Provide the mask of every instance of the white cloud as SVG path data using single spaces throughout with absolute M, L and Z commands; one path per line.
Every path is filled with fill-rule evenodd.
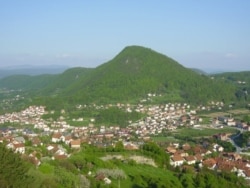
M 68 58 L 72 57 L 72 55 L 65 53 L 64 54 L 60 54 L 55 57 L 60 59 L 63 58 L 61 59 Z
M 237 54 L 232 53 L 228 53 L 224 55 L 226 56 L 224 57 L 232 59 L 233 58 L 237 58 Z

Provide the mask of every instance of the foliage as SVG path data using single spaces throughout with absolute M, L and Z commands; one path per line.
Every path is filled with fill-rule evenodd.
M 126 175 L 123 170 L 119 169 L 98 169 L 96 173 L 97 175 L 101 175 L 102 174 L 106 176 L 107 177 L 109 177 L 115 179 L 126 179 Z
M 118 161 L 113 159 L 106 161 L 104 161 L 99 157 L 110 153 L 98 148 L 86 145 L 83 145 L 82 150 L 74 154 L 68 159 L 64 160 L 44 162 L 38 169 L 32 168 L 25 163 L 15 154 L 0 144 L 0 158 L 1 162 L 0 175 L 0 179 L 1 187 L 30 187 L 35 188 L 42 187 L 46 188 L 75 187 L 89 188 L 90 187 L 107 187 L 104 182 L 95 178 L 99 174 L 103 174 L 113 180 L 109 187 L 129 187 L 139 188 L 150 187 L 163 187 L 161 188 L 175 187 L 179 188 L 186 187 L 195 187 L 214 188 L 218 187 L 222 188 L 231 187 L 247 187 L 244 180 L 232 173 L 222 172 L 216 172 L 205 169 L 200 169 L 196 174 L 192 171 L 184 170 L 177 172 L 170 171 L 166 166 L 162 165 L 164 160 L 170 160 L 163 149 L 153 142 L 147 142 L 142 146 L 141 151 L 137 151 L 151 157 L 156 161 L 159 166 L 157 167 L 146 165 L 137 164 L 136 162 L 126 162 L 126 160 L 120 160 Z M 118 154 L 121 155 L 126 156 L 136 154 L 123 151 Z M 15 171 L 5 166 L 14 167 Z M 88 175 L 91 170 L 92 174 Z
M 212 80 L 207 76 L 198 74 L 191 70 L 184 67 L 172 59 L 166 56 L 147 48 L 136 46 L 128 46 L 110 61 L 99 66 L 93 69 L 79 68 L 70 69 L 61 74 L 51 76 L 50 75 L 11 77 L 0 80 L 0 87 L 8 87 L 18 89 L 23 89 L 30 92 L 35 90 L 30 101 L 32 103 L 45 105 L 49 108 L 63 108 L 71 104 L 95 103 L 134 102 L 147 97 L 148 92 L 158 94 L 154 102 L 165 102 L 169 101 L 176 102 L 184 102 L 200 104 L 206 104 L 206 102 L 213 100 L 227 102 L 231 102 L 236 99 L 235 95 L 236 91 L 236 86 L 219 79 Z
M 5 145 L 1 144 L 0 145 L 0 183 L 1 187 L 29 187 L 29 185 L 33 180 L 32 176 L 28 175 L 28 171 L 30 167 L 27 163 L 22 160 L 19 155 L 14 153 L 10 150 L 5 147 Z
M 70 172 L 69 172 L 65 169 L 58 167 L 56 169 L 55 167 L 56 182 L 58 183 L 58 187 L 64 188 L 68 188 L 77 187 L 78 184 L 79 186 L 79 177 Z
M 235 93 L 236 99 L 237 97 L 237 102 L 244 102 L 249 101 L 249 96 L 248 96 L 250 92 L 250 71 L 244 71 L 242 72 L 230 72 L 213 75 L 217 80 L 222 80 L 228 83 L 233 84 L 237 87 L 237 89 Z
M 147 142 L 142 146 L 141 150 L 142 148 L 142 153 L 145 155 L 152 157 L 158 165 L 162 167 L 166 167 L 167 163 L 168 165 L 169 159 L 169 155 L 160 147 L 154 142 Z
M 141 118 L 141 114 L 137 112 L 133 111 L 134 112 L 126 112 L 123 110 L 115 107 L 111 107 L 111 108 L 106 109 L 98 111 L 99 112 L 95 115 L 96 123 L 99 124 L 117 125 L 123 127 L 127 126 L 129 121 L 133 121 L 137 120 Z
M 231 144 L 233 143 L 225 141 L 217 140 L 217 143 L 223 147 L 225 152 L 235 152 L 236 150 L 236 148 Z
M 40 165 L 38 169 L 39 169 L 39 171 L 45 174 L 53 174 L 54 172 L 54 166 L 51 165 L 47 163 L 44 163 Z
M 237 131 L 236 129 L 232 128 L 227 128 L 227 127 L 222 129 L 208 128 L 201 128 L 197 129 L 191 128 L 184 128 L 178 129 L 178 131 L 176 135 L 175 136 L 176 138 L 184 140 L 187 139 L 193 139 L 194 137 L 199 138 L 199 137 L 212 136 L 219 133 L 236 133 Z
M 235 139 L 236 144 L 240 146 L 241 147 L 245 147 L 249 145 L 250 139 L 250 132 L 244 132 L 242 133 L 236 138 Z

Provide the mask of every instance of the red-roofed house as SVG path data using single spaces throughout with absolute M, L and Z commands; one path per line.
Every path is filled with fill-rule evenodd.
M 81 147 L 81 140 L 79 139 L 75 140 L 72 140 L 70 143 L 71 148 L 78 149 Z
M 13 149 L 15 153 L 19 153 L 24 154 L 25 152 L 25 145 L 22 143 L 17 143 L 15 144 L 14 142 L 13 147 Z
M 52 136 L 52 142 L 56 143 L 61 141 L 62 134 L 60 133 L 54 133 Z
M 204 166 L 210 169 L 214 169 L 216 166 L 216 160 L 212 158 L 208 158 L 210 159 L 207 159 L 202 162 L 203 166 Z
M 178 155 L 174 155 L 174 156 L 170 158 L 170 165 L 175 166 L 173 167 L 180 166 L 184 163 L 184 160 L 182 156 Z
M 195 164 L 196 160 L 194 156 L 191 155 L 183 158 L 186 160 L 187 164 L 192 165 L 190 164 Z

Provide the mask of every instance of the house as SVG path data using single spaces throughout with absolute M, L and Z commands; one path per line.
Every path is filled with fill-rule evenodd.
M 36 152 L 32 152 L 34 153 L 31 153 L 28 157 L 31 163 L 35 165 L 37 168 L 41 163 L 41 162 L 36 156 Z
M 39 146 L 43 145 L 43 144 L 40 139 L 39 137 L 34 137 L 34 139 L 33 137 L 31 141 L 33 146 Z
M 224 150 L 225 149 L 221 146 L 217 144 L 213 144 L 213 151 L 216 152 L 223 152 Z
M 65 136 L 65 144 L 70 145 L 70 142 L 74 139 L 72 139 L 71 135 L 67 135 L 69 136 Z
M 136 144 L 130 143 L 126 143 L 125 145 L 124 143 L 124 148 L 127 150 L 138 150 L 139 148 Z
M 13 139 L 17 142 L 21 143 L 25 143 L 25 141 L 24 137 L 18 136 L 20 137 L 16 137 Z
M 228 119 L 227 124 L 229 126 L 236 126 L 236 122 L 232 119 Z
M 60 147 L 56 144 L 51 144 L 46 147 L 49 153 L 52 154 L 54 154 L 57 150 L 58 152 L 58 147 Z
M 187 143 L 186 143 L 182 145 L 182 149 L 185 151 L 187 151 L 191 149 L 191 146 Z
M 209 155 L 213 153 L 209 150 L 206 150 L 204 154 L 205 155 Z
M 181 157 L 185 157 L 189 155 L 188 153 L 182 150 L 177 150 L 174 155 L 180 155 Z
M 228 159 L 231 160 L 232 160 L 236 161 L 241 159 L 241 156 L 239 154 L 231 152 L 232 153 L 223 153 L 223 156 Z
M 188 165 L 189 164 L 190 165 L 195 164 L 196 160 L 196 158 L 194 156 L 190 155 L 191 156 L 184 157 L 184 158 Z
M 219 133 L 221 134 L 214 135 L 214 139 L 215 138 L 219 140 L 225 141 L 228 140 L 228 134 L 224 133 Z
M 60 154 L 57 154 L 53 156 L 52 159 L 53 160 L 63 160 L 68 158 L 68 155 L 64 154 L 58 155 Z
M 201 154 L 195 154 L 196 163 L 197 162 L 202 162 L 203 160 L 203 156 L 202 158 Z
M 13 149 L 15 153 L 17 153 L 24 154 L 25 152 L 25 147 L 23 143 L 14 143 L 13 145 Z
M 250 169 L 244 171 L 245 177 L 245 179 L 248 179 L 249 181 L 250 177 Z
M 220 146 L 217 148 L 218 152 L 223 152 L 224 150 L 225 149 L 221 146 Z
M 184 162 L 184 158 L 182 156 L 178 155 L 175 155 L 171 157 L 170 160 L 170 165 L 175 166 L 173 167 L 181 166 Z
M 79 139 L 75 140 L 70 141 L 70 147 L 75 149 L 79 149 L 81 146 L 81 140 Z
M 166 148 L 166 152 L 170 154 L 174 154 L 176 152 L 176 148 L 175 148 L 171 146 L 170 146 Z
M 104 179 L 105 184 L 109 184 L 107 185 L 111 184 L 112 181 L 108 178 L 106 176 Z
M 212 158 L 208 158 L 210 159 L 207 159 L 202 162 L 202 166 L 208 167 L 207 168 L 212 170 L 215 169 L 216 165 L 216 160 Z
M 52 136 L 52 142 L 56 143 L 61 141 L 61 138 L 62 134 L 58 132 L 56 134 L 55 132 Z
M 217 170 L 219 171 L 232 172 L 236 172 L 237 170 L 233 162 L 232 161 L 228 161 L 226 160 L 224 161 L 218 162 L 217 165 Z

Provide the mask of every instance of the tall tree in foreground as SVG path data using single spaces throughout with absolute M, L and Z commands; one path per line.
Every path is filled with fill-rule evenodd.
M 19 155 L 8 149 L 2 144 L 0 144 L 0 183 L 1 187 L 5 188 L 6 187 L 13 187 L 13 188 L 17 187 L 21 188 L 22 187 L 29 187 L 30 182 L 31 184 L 32 179 L 27 173 L 29 169 L 29 165 L 24 162 L 20 157 Z

